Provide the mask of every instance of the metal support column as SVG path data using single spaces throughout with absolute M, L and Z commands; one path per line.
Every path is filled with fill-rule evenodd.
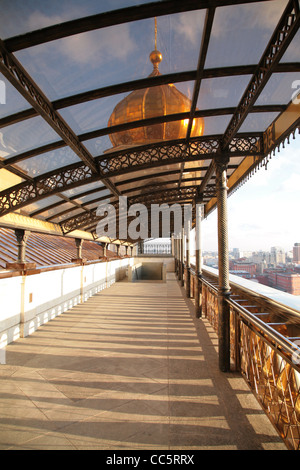
M 77 251 L 77 259 L 82 259 L 82 253 L 83 239 L 80 239 L 76 238 L 75 240 Z
M 186 292 L 188 299 L 190 296 L 190 239 L 191 223 L 189 219 L 187 222 L 186 242 Z
M 184 270 L 185 252 L 185 233 L 184 228 L 182 228 L 181 243 L 181 280 L 181 285 L 184 286 Z
M 103 246 L 103 257 L 106 258 L 107 256 L 107 249 L 108 243 L 104 243 Z
M 229 296 L 230 292 L 229 277 L 229 265 L 228 242 L 228 228 L 227 205 L 227 173 L 228 157 L 220 157 L 215 161 L 216 175 L 217 204 L 218 212 L 218 256 L 219 278 L 218 298 L 219 322 L 219 367 L 221 371 L 226 372 L 230 370 L 230 310 L 228 302 L 226 300 Z
M 201 203 L 202 199 L 197 199 L 195 204 L 196 206 L 196 218 L 195 241 L 195 245 L 196 271 L 194 291 L 195 291 L 195 314 L 196 318 L 200 318 L 202 315 L 202 287 L 201 283 L 202 269 L 202 264 L 201 259 L 202 261 L 201 238 L 201 226 L 202 208 Z
M 179 239 L 178 237 L 178 280 L 181 280 L 182 269 L 181 269 L 182 251 L 181 235 Z
M 15 229 L 15 234 L 17 242 L 18 250 L 18 256 L 17 261 L 13 262 L 6 262 L 6 269 L 20 270 L 24 272 L 36 268 L 36 263 L 26 262 L 26 246 L 27 242 L 30 232 L 22 229 Z
M 20 229 L 15 229 L 15 235 L 17 240 L 18 250 L 18 256 L 17 263 L 22 263 L 22 264 L 26 263 L 25 255 L 26 253 L 26 245 L 30 232 Z

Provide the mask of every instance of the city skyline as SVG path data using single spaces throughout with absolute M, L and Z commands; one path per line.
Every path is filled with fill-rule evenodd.
M 280 246 L 286 251 L 291 251 L 295 242 L 300 242 L 300 221 L 299 212 L 300 190 L 300 137 L 298 133 L 284 148 L 280 147 L 280 152 L 277 151 L 270 161 L 266 171 L 263 167 L 255 173 L 247 182 L 228 198 L 228 226 L 229 249 L 238 248 L 242 251 L 268 251 L 274 246 Z M 202 221 L 202 251 L 218 251 L 217 234 L 217 211 L 215 211 Z

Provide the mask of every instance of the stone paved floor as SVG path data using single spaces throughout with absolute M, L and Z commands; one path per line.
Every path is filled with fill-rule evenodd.
M 286 449 L 243 380 L 236 374 L 224 374 L 218 371 L 217 337 L 206 320 L 194 320 L 191 300 L 185 298 L 174 274 L 169 274 L 167 283 L 118 283 L 80 305 L 75 307 L 43 326 L 31 336 L 17 341 L 6 348 L 6 365 L 0 365 L 0 449 L 87 449 L 142 450 L 263 449 Z

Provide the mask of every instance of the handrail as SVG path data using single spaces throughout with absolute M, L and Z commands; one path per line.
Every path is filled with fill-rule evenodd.
M 116 257 L 110 258 L 104 259 L 106 258 L 91 260 L 86 260 L 81 264 L 77 262 L 72 262 L 59 264 L 55 264 L 42 266 L 38 266 L 35 268 L 30 269 L 30 274 L 37 274 L 57 270 L 63 269 L 67 269 L 82 266 L 88 266 L 101 263 L 110 262 L 131 258 L 130 256 L 128 257 Z M 0 279 L 4 279 L 19 276 L 24 272 L 20 269 L 15 270 L 6 270 L 0 271 Z M 26 274 L 26 269 L 25 272 Z
M 293 307 L 286 305 L 267 296 L 257 292 L 253 289 L 250 289 L 242 284 L 237 281 L 239 280 L 233 281 L 231 278 L 230 282 L 230 286 L 238 289 L 242 291 L 247 295 L 254 297 L 261 301 L 262 300 L 266 301 L 270 306 L 282 311 L 281 313 L 286 314 L 290 316 L 298 323 L 300 320 L 300 311 Z M 201 280 L 205 282 L 205 277 L 204 279 L 203 274 L 207 273 L 209 275 L 218 279 L 218 272 L 216 269 L 216 274 L 204 268 L 202 270 L 202 275 Z M 191 270 L 192 268 L 195 276 L 196 274 L 195 267 L 191 264 Z M 256 284 L 253 283 L 255 287 Z
M 231 299 L 225 299 L 229 304 L 237 310 L 241 317 L 248 321 L 253 325 L 260 330 L 258 333 L 263 333 L 276 344 L 282 347 L 289 355 L 293 356 L 297 349 L 300 353 L 300 348 L 294 343 L 280 333 L 276 331 L 266 323 L 256 317 L 256 315 L 250 312 L 245 308 L 233 300 Z M 297 367 L 297 364 L 293 363 L 293 367 L 300 373 L 300 367 Z M 288 357 L 284 357 L 290 362 Z

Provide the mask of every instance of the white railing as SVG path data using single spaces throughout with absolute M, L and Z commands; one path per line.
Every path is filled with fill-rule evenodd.
M 8 344 L 16 339 L 32 334 L 38 327 L 78 304 L 85 301 L 91 296 L 110 286 L 127 275 L 128 266 L 133 265 L 133 257 L 108 261 L 96 261 L 80 265 L 72 264 L 49 266 L 35 270 L 31 275 L 16 275 L 12 272 L 1 273 L 0 284 L 0 351 Z

